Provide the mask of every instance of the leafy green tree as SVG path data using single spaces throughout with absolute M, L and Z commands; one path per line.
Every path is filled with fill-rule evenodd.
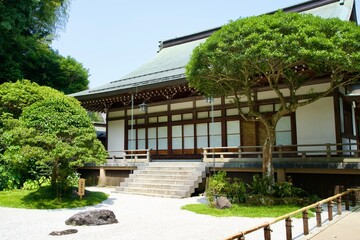
M 0 90 L 8 94 L 4 97 L 0 99 L 0 103 L 2 102 L 8 107 L 1 109 L 2 117 L 2 124 L 0 141 L 3 150 L 2 158 L 0 155 L 0 167 L 11 169 L 13 174 L 21 173 L 26 178 L 16 179 L 17 185 L 21 185 L 26 179 L 33 179 L 41 175 L 50 176 L 52 185 L 56 190 L 59 197 L 64 192 L 69 185 L 67 177 L 73 175 L 78 167 L 81 167 L 88 163 L 104 163 L 106 156 L 106 152 L 101 142 L 97 140 L 95 130 L 91 123 L 87 113 L 76 99 L 67 96 L 57 91 L 47 87 L 41 87 L 34 83 L 27 81 L 22 81 L 15 83 L 7 83 L 0 86 Z M 15 86 L 21 86 L 17 93 L 20 93 L 25 90 L 31 90 L 26 96 L 18 95 L 18 101 L 14 101 L 15 96 L 5 90 L 17 89 Z M 22 102 L 22 104 L 12 104 L 12 102 Z
M 186 75 L 190 85 L 207 96 L 231 96 L 238 107 L 241 117 L 247 121 L 259 121 L 265 126 L 267 133 L 263 148 L 263 162 L 262 166 L 263 176 L 273 177 L 272 152 L 275 142 L 275 127 L 280 118 L 295 111 L 300 107 L 309 104 L 331 93 L 337 88 L 358 80 L 360 69 L 360 28 L 354 23 L 342 21 L 338 19 L 324 19 L 308 14 L 288 13 L 278 12 L 272 15 L 265 15 L 245 18 L 230 22 L 212 35 L 202 44 L 195 49 L 189 62 L 186 67 Z M 254 97 L 259 87 L 265 87 L 272 90 L 276 94 L 280 108 L 271 114 L 260 112 Z M 319 77 L 326 77 L 328 81 L 328 88 L 322 91 L 312 90 L 306 94 L 299 94 L 298 90 L 306 84 Z
M 21 66 L 26 55 L 39 44 L 39 41 L 50 40 L 57 29 L 64 25 L 67 20 L 67 13 L 68 0 L 45 0 L 41 1 L 35 0 L 4 0 L 0 2 L 0 33 L 1 37 L 0 44 L 0 83 L 7 81 L 15 81 L 23 77 Z
M 89 75 L 88 70 L 83 67 L 83 65 L 70 56 L 66 57 L 61 56 L 58 52 L 55 51 L 45 44 L 39 44 L 37 48 L 34 51 L 30 51 L 25 58 L 25 63 L 23 66 L 23 74 L 25 79 L 28 79 L 41 85 L 51 87 L 68 94 L 88 89 L 89 79 L 88 81 Z
M 88 71 L 79 63 L 74 59 L 70 57 L 63 57 L 57 52 L 53 50 L 49 46 L 55 35 L 56 31 L 64 27 L 67 20 L 67 11 L 69 4 L 69 0 L 2 0 L 0 6 L 0 84 L 6 82 L 14 82 L 20 79 L 29 79 L 41 85 L 50 86 L 66 93 L 71 93 L 87 89 L 88 85 Z
M 0 115 L 7 115 L 6 118 L 7 120 L 10 116 L 15 119 L 19 118 L 23 110 L 24 109 L 32 104 L 50 97 L 60 97 L 65 95 L 58 91 L 49 87 L 41 86 L 28 80 L 21 80 L 14 83 L 8 82 L 0 85 Z M 2 120 L 6 120 L 0 118 L 0 128 Z

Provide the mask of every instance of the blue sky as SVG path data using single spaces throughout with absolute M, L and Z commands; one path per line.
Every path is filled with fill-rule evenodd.
M 218 27 L 225 24 L 230 20 L 234 20 L 239 18 L 268 12 L 303 2 L 304 0 L 226 0 L 221 1 L 209 0 L 183 0 L 174 2 L 162 0 L 143 1 L 135 0 L 71 0 L 68 22 L 65 29 L 59 32 L 57 38 L 51 46 L 65 56 L 70 55 L 83 64 L 90 71 L 90 88 L 96 87 L 118 79 L 140 66 L 156 55 L 158 48 L 159 41 L 166 40 Z

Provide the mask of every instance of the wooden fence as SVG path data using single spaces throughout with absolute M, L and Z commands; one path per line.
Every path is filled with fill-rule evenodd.
M 356 205 L 356 199 L 355 192 L 360 191 L 359 187 L 354 189 L 349 189 L 346 191 L 335 195 L 326 199 L 324 199 L 315 203 L 279 217 L 273 220 L 242 231 L 238 233 L 228 237 L 224 240 L 245 240 L 245 235 L 249 234 L 258 230 L 263 229 L 264 233 L 264 240 L 271 240 L 271 230 L 270 226 L 280 221 L 285 220 L 286 234 L 286 240 L 292 240 L 292 217 L 297 214 L 302 213 L 303 225 L 303 231 L 304 235 L 309 235 L 308 210 L 315 208 L 316 216 L 316 221 L 317 227 L 321 227 L 322 223 L 321 214 L 321 204 L 327 204 L 328 210 L 328 220 L 331 221 L 333 220 L 333 200 L 336 200 L 337 208 L 337 214 L 340 215 L 342 214 L 342 197 L 344 196 L 346 210 L 349 210 L 349 200 L 351 199 L 353 207 Z
M 108 151 L 108 155 L 107 161 L 108 161 L 107 165 L 124 165 L 133 164 L 141 162 L 149 162 L 150 160 L 150 150 L 152 149 L 137 149 L 135 150 L 124 150 L 112 151 Z
M 332 157 L 359 157 L 360 150 L 359 144 L 355 143 L 343 144 L 332 144 L 328 143 L 326 144 L 305 144 L 280 146 L 275 146 L 272 152 L 274 158 L 279 158 L 279 159 L 292 157 L 305 158 L 309 156 L 314 157 L 326 157 L 328 160 Z M 217 162 L 225 162 L 231 159 L 254 158 L 261 158 L 263 146 L 231 146 L 227 147 L 207 147 L 203 148 L 203 162 L 209 162 L 213 160 Z

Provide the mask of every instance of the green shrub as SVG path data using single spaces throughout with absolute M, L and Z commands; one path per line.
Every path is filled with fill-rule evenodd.
M 51 179 L 44 176 L 43 176 L 38 180 L 33 180 L 29 179 L 25 181 L 22 187 L 22 189 L 27 190 L 34 190 L 38 189 L 43 186 L 50 186 L 51 182 Z
M 243 203 L 246 201 L 246 193 L 247 191 L 245 183 L 240 179 L 238 178 L 234 178 L 233 182 L 229 184 L 228 185 L 226 190 L 227 194 L 227 196 L 230 200 L 231 202 L 236 204 Z
M 248 205 L 255 206 L 264 205 L 268 206 L 281 205 L 289 205 L 304 206 L 316 202 L 314 197 L 310 198 L 306 197 L 306 192 L 299 188 L 295 187 L 292 183 L 291 178 L 288 179 L 288 182 L 280 183 L 273 182 L 270 178 L 265 178 L 258 175 L 253 175 L 253 181 L 249 184 L 245 184 L 241 179 L 237 178 L 231 179 L 227 178 L 227 173 L 224 171 L 220 171 L 210 177 L 208 187 L 206 191 L 206 195 L 210 206 L 214 206 L 216 197 L 225 196 L 234 204 L 246 203 Z
M 241 203 L 245 202 L 246 198 L 246 186 L 244 182 L 240 179 L 236 178 L 231 182 L 226 176 L 226 172 L 224 171 L 220 171 L 210 177 L 208 187 L 206 191 L 206 193 L 207 199 L 210 205 L 214 205 L 214 201 L 217 197 L 221 196 L 225 196 L 226 197 L 233 203 Z
M 295 187 L 290 180 L 289 182 L 278 183 L 274 185 L 274 194 L 275 196 L 280 198 L 289 197 L 300 197 L 305 195 L 305 191 L 300 188 Z
M 247 184 L 249 189 L 250 189 L 251 194 L 257 195 L 272 196 L 274 193 L 274 183 L 270 177 L 261 177 L 258 175 L 254 175 L 253 178 L 253 180 L 251 184 Z
M 68 186 L 78 186 L 78 182 L 80 178 L 80 174 L 76 172 L 73 173 L 67 177 Z
M 219 196 L 226 196 L 226 191 L 225 193 L 226 186 L 228 183 L 226 177 L 226 172 L 222 171 L 220 171 L 210 177 L 209 180 L 208 187 L 206 191 L 207 200 L 211 206 L 214 204 L 214 200 Z

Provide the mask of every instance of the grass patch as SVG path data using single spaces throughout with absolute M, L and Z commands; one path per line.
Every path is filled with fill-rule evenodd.
M 56 199 L 55 195 L 50 187 L 46 186 L 47 187 L 41 187 L 36 190 L 18 190 L 4 191 L 0 192 L 0 206 L 5 207 L 17 208 L 36 209 L 53 209 L 70 208 L 74 208 L 95 205 L 107 199 L 108 195 L 102 192 L 96 192 L 86 191 L 85 195 L 81 201 L 78 196 L 74 195 L 71 190 L 60 199 Z
M 264 206 L 253 206 L 239 205 L 233 204 L 231 208 L 225 209 L 219 209 L 210 207 L 206 204 L 189 204 L 182 207 L 181 209 L 186 210 L 200 214 L 210 215 L 217 217 L 248 217 L 253 218 L 268 217 L 275 218 L 289 213 L 297 210 L 301 207 L 297 206 L 286 205 Z M 296 218 L 301 218 L 301 213 L 294 216 Z M 308 216 L 311 217 L 315 215 L 310 211 Z

